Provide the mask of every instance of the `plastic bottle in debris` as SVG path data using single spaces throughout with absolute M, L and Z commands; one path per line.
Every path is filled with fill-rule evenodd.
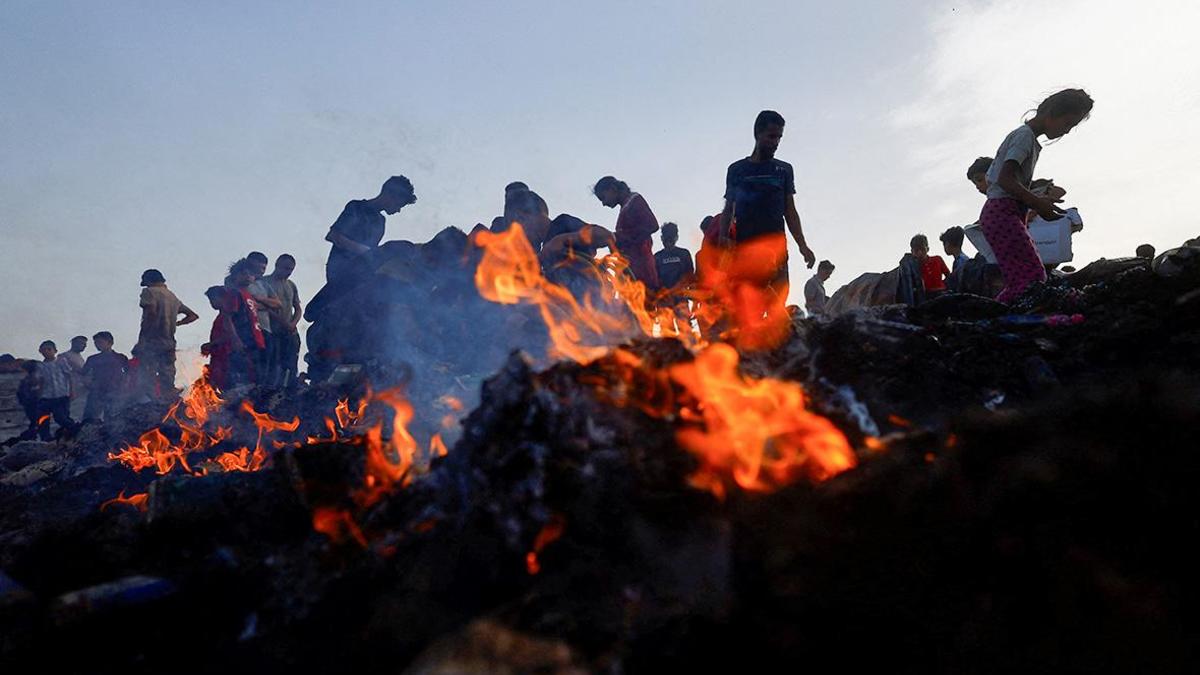
M 1081 314 L 1053 314 L 1051 315 L 1007 315 L 995 319 L 996 323 L 1008 325 L 1033 325 L 1058 326 L 1077 325 L 1083 323 L 1086 318 Z

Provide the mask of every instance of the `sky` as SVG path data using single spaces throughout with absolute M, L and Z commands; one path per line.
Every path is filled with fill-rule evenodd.
M 590 185 L 613 173 L 645 196 L 660 220 L 680 223 L 682 246 L 696 250 L 702 216 L 720 211 L 726 166 L 753 150 L 752 119 L 764 107 L 780 111 L 788 121 L 778 157 L 795 166 L 798 207 L 811 248 L 838 266 L 827 288 L 895 266 L 911 236 L 974 222 L 983 202 L 964 175 L 974 157 L 988 155 L 1042 98 L 1063 87 L 1084 87 L 1097 100 L 1091 119 L 1043 151 L 1037 173 L 1068 188 L 1067 205 L 1078 207 L 1086 225 L 1074 242 L 1075 262 L 1127 255 L 1146 241 L 1165 251 L 1200 233 L 1185 200 L 1200 193 L 1200 42 L 1200 3 L 1193 0 L 917 1 L 810 2 L 805 0 L 571 3 L 567 2 L 60 2 L 5 0 L 0 11 L 0 351 L 31 357 L 40 341 L 111 330 L 125 353 L 137 339 L 139 273 L 153 266 L 203 319 L 178 331 L 185 374 L 212 323 L 202 290 L 221 281 L 227 264 L 253 250 L 297 256 L 296 282 L 305 300 L 320 287 L 329 246 L 322 237 L 348 200 L 373 196 L 388 175 L 408 175 L 420 201 L 389 219 L 386 239 L 426 240 L 445 226 L 470 227 L 500 214 L 504 184 L 522 179 L 560 211 L 611 227 L 617 215 L 590 196 Z M 792 245 L 793 299 L 808 275 Z

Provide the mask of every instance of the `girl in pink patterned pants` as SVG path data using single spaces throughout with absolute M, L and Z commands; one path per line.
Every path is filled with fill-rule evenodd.
M 1044 267 L 1029 233 L 1025 220 L 1027 207 L 1014 199 L 987 199 L 980 216 L 980 226 L 1001 270 L 1005 285 L 996 300 L 1009 304 L 1034 283 L 1045 281 L 1047 277 Z
M 1066 214 L 1053 198 L 1034 195 L 1029 188 L 1042 147 L 1036 139 L 1043 135 L 1051 139 L 1062 138 L 1090 114 L 1094 102 L 1082 89 L 1067 89 L 1051 95 L 1038 106 L 1035 116 L 1009 134 L 1001 144 L 987 173 L 987 200 L 981 212 L 980 225 L 1001 269 L 1006 286 L 996 299 L 1006 303 L 1018 298 L 1032 284 L 1046 280 L 1046 273 L 1028 231 L 1025 220 L 1027 209 L 1033 210 L 1047 220 L 1054 220 Z

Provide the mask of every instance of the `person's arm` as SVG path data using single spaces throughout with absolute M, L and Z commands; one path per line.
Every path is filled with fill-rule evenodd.
M 596 225 L 590 225 L 578 231 L 559 235 L 543 244 L 539 257 L 542 262 L 551 261 L 569 246 L 606 247 L 612 250 L 615 246 L 615 236 L 606 228 Z
M 946 265 L 944 259 L 940 256 L 938 256 L 938 261 L 940 269 L 939 272 L 943 280 L 948 279 L 951 275 L 951 271 Z
M 299 296 L 298 289 L 292 283 L 292 315 L 288 322 L 291 331 L 295 332 L 303 315 L 302 306 Z
M 794 201 L 794 195 L 788 194 L 786 200 L 785 219 L 787 226 L 801 253 L 808 268 L 812 268 L 816 261 L 815 255 L 812 250 L 808 247 L 803 233 L 802 226 Z
M 180 304 L 178 312 L 184 316 L 177 321 L 177 325 L 181 326 L 189 324 L 199 319 L 199 315 L 185 305 Z
M 256 302 L 269 309 L 274 310 L 282 309 L 282 304 L 280 300 L 271 296 L 269 292 L 261 281 L 253 283 L 249 288 L 249 292 Z
M 1065 211 L 1056 205 L 1057 201 L 1047 197 L 1039 197 L 1035 195 L 1017 180 L 1017 172 L 1020 166 L 1018 160 L 1008 159 L 1002 166 L 997 183 L 1003 190 L 1047 220 L 1056 220 L 1064 215 Z

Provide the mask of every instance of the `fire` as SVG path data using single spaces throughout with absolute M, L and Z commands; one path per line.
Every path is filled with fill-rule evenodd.
M 368 546 L 367 539 L 347 510 L 330 507 L 316 507 L 313 511 L 313 528 L 336 542 L 344 540 L 347 535 L 352 538 L 364 548 Z
M 755 379 L 744 377 L 738 372 L 739 355 L 731 345 L 713 344 L 697 355 L 694 361 L 669 367 L 670 377 L 685 390 L 691 400 L 684 410 L 696 423 L 683 424 L 676 432 L 676 441 L 700 460 L 701 466 L 692 479 L 693 485 L 707 489 L 721 497 L 727 476 L 746 491 L 770 491 L 805 477 L 816 480 L 823 480 L 855 466 L 856 458 L 845 436 L 826 418 L 806 410 L 804 390 L 797 383 L 767 378 Z
M 592 293 L 581 304 L 569 290 L 547 280 L 542 274 L 539 261 L 520 224 L 514 223 L 512 227 L 501 233 L 479 232 L 475 242 L 484 249 L 484 255 L 476 270 L 475 283 L 481 295 L 488 300 L 502 304 L 528 304 L 537 307 L 548 330 L 551 342 L 549 357 L 588 362 L 605 355 L 612 345 L 643 333 L 638 322 L 625 313 L 609 307 L 609 299 L 615 299 L 631 310 L 637 304 L 636 312 L 646 313 L 642 303 L 625 296 L 617 296 L 609 275 L 599 275 L 602 291 L 598 297 Z M 640 298 L 644 301 L 645 293 L 643 287 Z
M 188 474 L 203 475 L 207 472 L 204 468 L 192 469 L 187 456 L 195 452 L 209 450 L 233 437 L 233 429 L 228 426 L 217 426 L 210 432 L 206 428 L 212 420 L 213 413 L 222 408 L 225 403 L 207 380 L 202 378 L 193 383 L 185 397 L 169 408 L 160 425 L 142 434 L 136 444 L 108 454 L 108 460 L 121 462 L 134 472 L 153 467 L 160 474 L 166 474 L 178 468 Z M 243 402 L 241 410 L 252 418 L 258 431 L 258 438 L 253 450 L 247 447 L 217 456 L 213 461 L 225 471 L 255 471 L 262 468 L 269 456 L 263 445 L 265 435 L 277 431 L 294 432 L 301 424 L 298 417 L 289 422 L 281 422 L 255 410 L 249 402 Z M 180 431 L 179 442 L 173 442 L 163 433 L 162 427 L 175 425 Z
M 436 433 L 431 437 L 429 447 L 431 457 L 444 457 L 448 455 L 448 450 L 442 438 L 440 433 Z
M 106 501 L 101 504 L 100 510 L 104 510 L 109 506 L 115 504 L 127 504 L 135 507 L 140 511 L 145 512 L 148 507 L 148 493 L 137 493 L 126 497 L 123 489 L 117 497 Z
M 785 237 L 780 234 L 763 236 L 730 248 L 723 248 L 705 255 L 698 255 L 696 260 L 704 287 L 697 292 L 705 298 L 700 311 L 700 324 L 707 326 L 717 326 L 723 338 L 731 340 L 739 349 L 748 350 L 770 349 L 784 342 L 790 333 L 790 318 L 785 308 L 789 287 L 787 282 L 776 277 L 780 266 L 786 264 L 787 246 Z
M 616 405 L 636 405 L 649 415 L 680 420 L 675 440 L 700 460 L 700 469 L 690 478 L 693 485 L 723 496 L 728 482 L 750 491 L 769 491 L 802 478 L 824 480 L 857 464 L 846 437 L 827 419 L 806 410 L 804 390 L 797 383 L 767 378 L 744 378 L 738 371 L 739 355 L 734 347 L 720 342 L 701 349 L 692 362 L 674 365 L 664 373 L 645 367 L 635 354 L 618 349 L 613 358 L 623 389 L 603 392 Z M 476 242 L 485 251 L 476 273 L 476 286 L 486 299 L 505 304 L 528 303 L 538 308 L 553 341 L 550 354 L 588 363 L 608 353 L 610 346 L 635 335 L 651 335 L 673 325 L 670 308 L 647 309 L 645 288 L 624 273 L 625 261 L 613 255 L 601 261 L 608 273 L 600 275 L 604 291 L 598 297 L 588 296 L 580 303 L 569 291 L 543 278 L 537 257 L 518 224 L 503 233 L 480 232 Z M 779 345 L 790 333 L 790 319 L 785 308 L 787 281 L 778 274 L 786 259 L 786 242 L 782 236 L 761 237 L 706 258 L 707 310 L 706 325 L 727 324 L 726 336 L 742 349 L 765 349 Z M 678 337 L 691 347 L 700 347 L 690 329 Z M 676 387 L 683 390 L 678 401 L 671 391 Z
M 559 539 L 565 530 L 566 522 L 562 515 L 554 514 L 539 532 L 535 539 L 531 550 L 527 552 L 525 561 L 528 574 L 535 575 L 541 571 L 541 565 L 538 555 L 548 545 Z
M 377 424 L 370 428 L 365 436 L 366 450 L 366 484 L 359 496 L 361 505 L 365 507 L 375 503 L 385 493 L 398 483 L 403 487 L 413 480 L 411 472 L 418 445 L 407 428 L 414 415 L 413 407 L 399 390 L 391 389 L 373 395 L 374 399 L 393 408 L 392 440 L 389 448 L 382 440 L 382 424 Z

